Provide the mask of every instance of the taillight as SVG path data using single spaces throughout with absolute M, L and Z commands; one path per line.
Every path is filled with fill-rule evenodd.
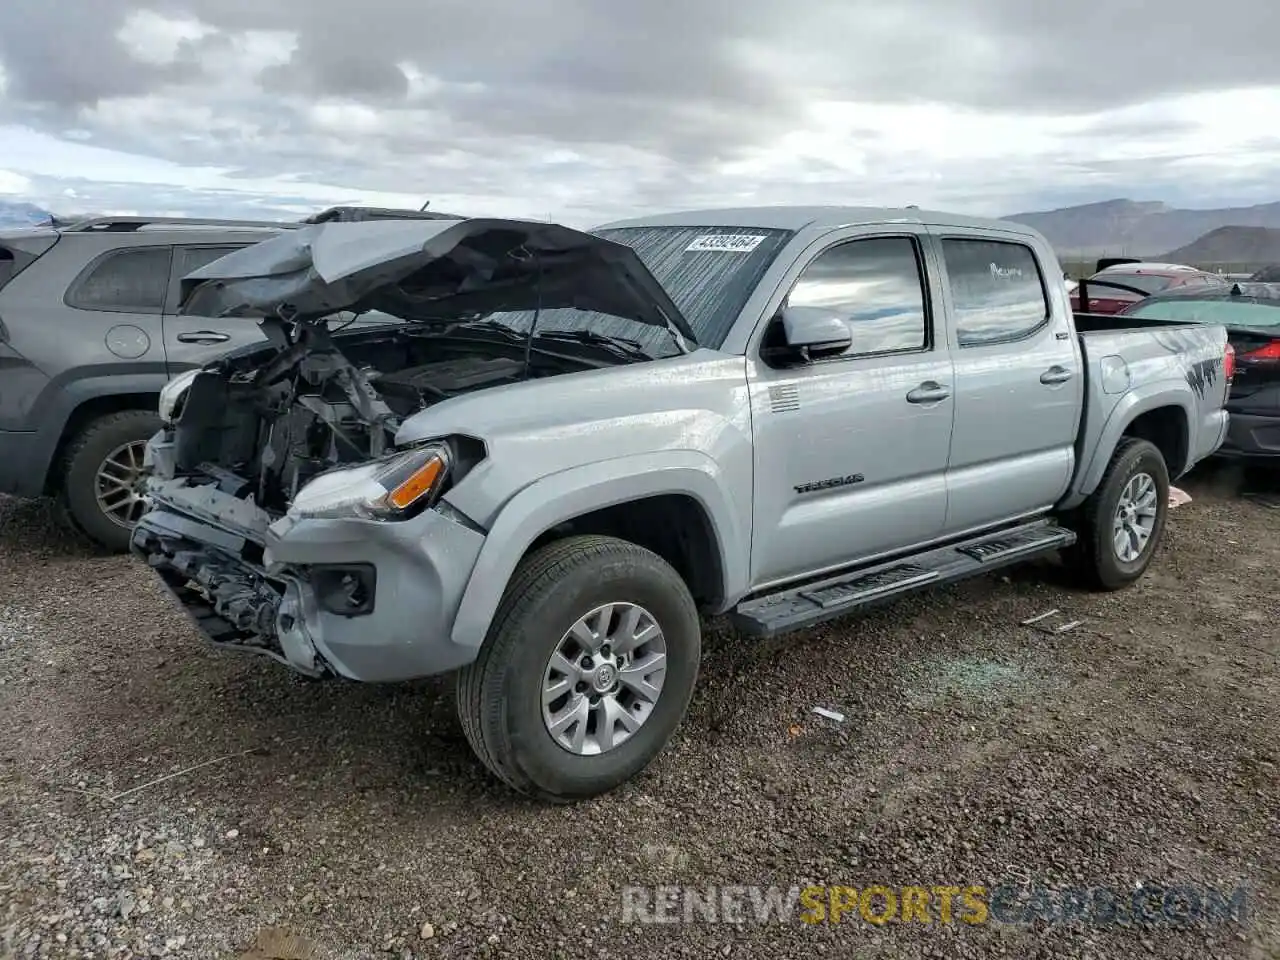
M 1225 347 L 1224 358 L 1224 375 L 1228 385 L 1233 380 L 1235 365 L 1236 354 L 1233 345 L 1228 342 Z
M 1258 349 L 1242 354 L 1242 358 L 1247 358 L 1251 360 L 1280 360 L 1280 339 L 1276 339 Z

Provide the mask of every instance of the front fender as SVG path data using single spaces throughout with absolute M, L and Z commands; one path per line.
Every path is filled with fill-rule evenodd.
M 1195 430 L 1194 410 L 1195 406 L 1192 392 L 1184 380 L 1166 379 L 1136 387 L 1125 394 L 1114 407 L 1102 426 L 1086 460 L 1082 460 L 1079 476 L 1071 495 L 1062 505 L 1068 509 L 1077 506 L 1097 489 L 1116 449 L 1129 426 L 1141 415 L 1162 407 L 1177 406 L 1184 412 L 1188 431 Z M 1168 464 L 1171 477 L 1181 474 L 1186 464 Z M 1186 447 L 1190 456 L 1191 446 L 1188 436 Z
M 453 643 L 474 648 L 482 644 L 506 586 L 527 549 L 539 536 L 556 525 L 592 511 L 647 497 L 672 494 L 690 496 L 701 505 L 710 521 L 723 572 L 723 596 L 728 600 L 744 594 L 749 577 L 750 505 L 734 503 L 715 460 L 695 451 L 678 450 L 619 458 L 587 464 L 548 476 L 527 486 L 507 502 L 491 526 L 460 603 L 452 631 Z

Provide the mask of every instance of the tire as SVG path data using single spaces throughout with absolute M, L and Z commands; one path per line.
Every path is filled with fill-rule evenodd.
M 696 681 L 701 651 L 699 615 L 688 589 L 676 571 L 657 554 L 626 541 L 600 536 L 577 536 L 554 542 L 521 561 L 504 594 L 477 659 L 457 675 L 456 695 L 458 715 L 468 742 L 485 767 L 516 791 L 554 802 L 569 802 L 607 793 L 641 772 L 660 754 L 684 716 Z M 544 718 L 542 696 L 554 651 L 567 652 L 575 642 L 568 633 L 582 618 L 608 604 L 618 604 L 619 614 L 632 604 L 650 615 L 660 631 L 659 642 L 665 646 L 665 674 L 659 685 L 651 673 L 648 678 L 660 691 L 651 707 L 634 697 L 630 685 L 619 685 L 614 705 L 634 722 L 633 712 L 645 711 L 637 728 L 611 748 L 586 756 L 557 741 Z M 620 666 L 625 657 L 633 657 L 631 672 L 658 647 L 647 641 L 633 653 L 616 654 Z M 573 698 L 595 693 L 589 682 L 578 680 L 588 693 L 565 692 L 566 708 L 579 702 Z M 603 739 L 599 729 L 606 704 L 592 710 L 597 738 Z M 610 675 L 596 672 L 590 682 L 600 682 Z
M 1159 449 L 1149 441 L 1127 438 L 1119 444 L 1098 487 L 1080 508 L 1076 528 L 1078 541 L 1067 553 L 1065 558 L 1083 584 L 1095 590 L 1114 591 L 1129 586 L 1143 575 L 1158 549 L 1168 514 L 1169 480 L 1166 463 Z M 1117 548 L 1115 526 L 1121 502 L 1134 479 L 1144 473 L 1155 485 L 1154 521 L 1147 539 L 1136 557 L 1123 558 Z
M 68 443 L 62 462 L 61 499 L 65 514 L 73 526 L 100 546 L 112 552 L 127 552 L 133 525 L 142 506 L 134 501 L 118 515 L 107 512 L 98 500 L 99 476 L 109 458 L 121 451 L 135 450 L 136 466 L 141 469 L 141 452 L 138 448 L 161 428 L 162 424 L 157 413 L 144 410 L 129 410 L 101 416 L 87 423 Z M 106 472 L 119 477 L 126 483 L 133 480 L 122 470 L 106 466 Z M 124 496 L 122 488 L 110 487 L 118 500 Z M 127 462 L 128 454 L 120 453 L 117 461 Z M 111 506 L 115 501 L 108 495 L 105 499 Z

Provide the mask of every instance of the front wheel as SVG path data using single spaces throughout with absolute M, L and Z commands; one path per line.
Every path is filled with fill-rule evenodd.
M 696 607 L 682 578 L 661 557 L 632 543 L 608 537 L 578 536 L 552 543 L 522 561 L 504 595 L 477 660 L 457 675 L 457 711 L 469 744 L 488 769 L 517 791 L 562 803 L 610 791 L 643 770 L 664 748 L 686 711 L 696 679 L 700 656 L 700 627 Z
M 1170 484 L 1165 460 L 1159 449 L 1149 441 L 1125 438 L 1117 448 L 1099 486 L 1081 508 L 1077 532 L 1079 540 L 1066 557 L 1086 585 L 1098 590 L 1114 591 L 1129 585 L 1141 577 L 1151 562 L 1157 549 L 1167 519 Z

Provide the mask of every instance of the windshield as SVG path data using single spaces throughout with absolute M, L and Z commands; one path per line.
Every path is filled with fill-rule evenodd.
M 1148 274 L 1137 274 L 1106 271 L 1088 279 L 1090 283 L 1094 281 L 1113 283 L 1135 288 L 1149 294 L 1155 294 L 1165 289 L 1173 282 L 1173 278 Z M 1122 298 L 1129 292 L 1112 287 L 1099 285 L 1090 290 L 1090 297 L 1113 297 Z
M 793 232 L 784 230 L 737 227 L 660 226 L 619 228 L 593 231 L 596 235 L 631 246 L 688 320 L 699 346 L 719 348 L 757 283 Z M 541 311 L 535 332 L 546 333 L 586 330 L 635 342 L 652 358 L 679 354 L 669 330 L 614 316 L 565 308 Z M 494 313 L 481 322 L 498 323 L 518 333 L 527 333 L 533 320 L 533 311 Z
M 1270 328 L 1280 326 L 1280 303 L 1262 303 L 1234 300 L 1179 300 L 1145 301 L 1127 311 L 1126 315 L 1136 317 L 1195 323 L 1220 324 L 1231 327 Z

